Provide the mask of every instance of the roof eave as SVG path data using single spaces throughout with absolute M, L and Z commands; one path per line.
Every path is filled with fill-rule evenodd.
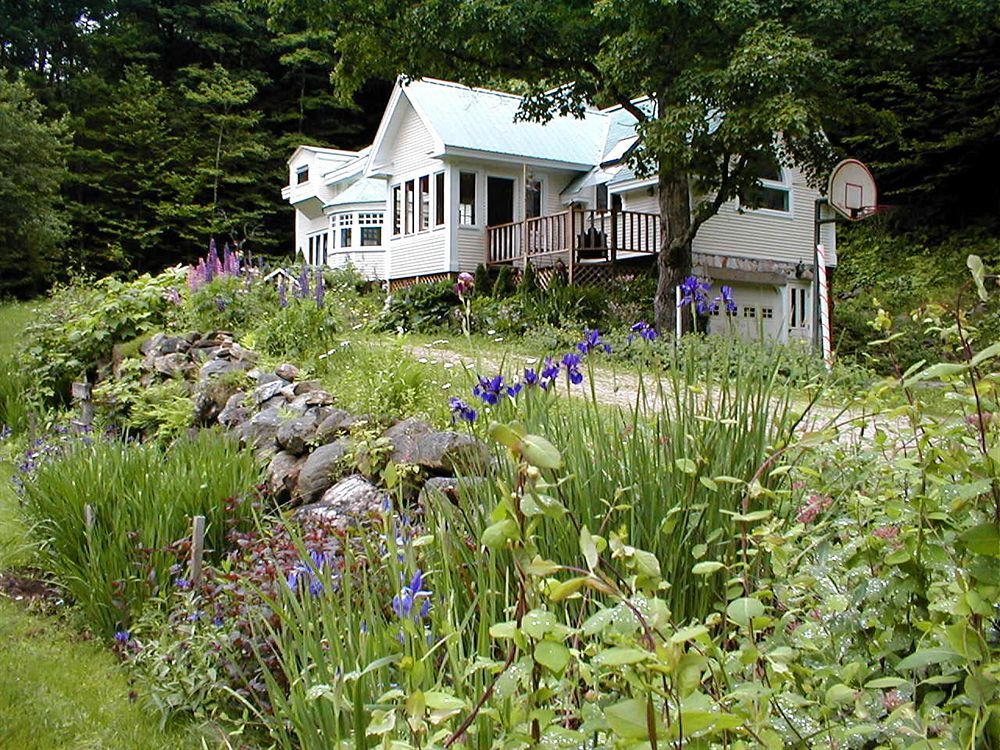
M 592 162 L 573 162 L 523 155 L 489 151 L 447 145 L 441 150 L 430 153 L 431 158 L 466 158 L 480 160 L 498 161 L 506 163 L 526 164 L 533 166 L 558 169 L 569 171 L 588 171 L 596 165 Z

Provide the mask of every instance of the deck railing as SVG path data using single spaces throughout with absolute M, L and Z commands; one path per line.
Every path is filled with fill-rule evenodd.
M 581 261 L 601 261 L 615 263 L 621 253 L 655 253 L 659 249 L 659 215 L 632 211 L 612 210 L 605 211 L 572 209 L 554 214 L 486 227 L 486 260 L 488 264 L 522 263 L 527 259 L 540 259 L 549 256 L 566 256 L 566 261 L 571 265 Z

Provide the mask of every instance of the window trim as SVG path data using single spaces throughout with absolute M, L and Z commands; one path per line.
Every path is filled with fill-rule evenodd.
M 457 225 L 461 228 L 478 229 L 477 218 L 479 198 L 479 171 L 462 171 L 461 168 L 458 172 L 459 176 L 458 183 L 458 200 L 456 206 Z M 462 175 L 471 175 L 473 179 L 473 191 L 471 207 L 471 222 L 464 222 L 462 219 L 462 208 L 464 204 L 462 202 Z
M 433 208 L 434 212 L 433 221 L 433 227 L 438 228 L 446 225 L 447 217 L 446 185 L 447 183 L 444 170 L 433 173 Z
M 295 168 L 295 185 L 301 185 L 309 182 L 309 176 L 310 168 L 308 164 Z
M 403 202 L 402 182 L 392 186 L 392 198 L 391 213 L 392 219 L 391 236 L 394 238 L 402 236 L 402 231 L 403 223 L 400 209 L 403 207 Z
M 416 194 L 415 198 L 416 220 L 416 233 L 428 231 L 431 226 L 431 195 L 430 174 L 425 174 L 416 179 Z
M 787 196 L 788 211 L 764 207 L 755 208 L 745 205 L 737 196 L 736 203 L 737 212 L 744 214 L 756 214 L 794 220 L 794 195 L 793 186 L 789 169 L 779 163 L 777 165 L 781 179 L 777 181 L 763 178 L 758 178 L 758 183 L 761 188 L 783 191 Z

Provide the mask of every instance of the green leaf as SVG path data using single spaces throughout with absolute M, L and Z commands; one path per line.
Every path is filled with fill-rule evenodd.
M 675 466 L 682 472 L 689 475 L 694 475 L 697 471 L 697 464 L 691 459 L 682 457 L 675 459 Z
M 1000 342 L 995 342 L 995 343 L 978 352 L 970 361 L 971 366 L 975 367 L 987 360 L 1000 355 Z
M 540 640 L 557 625 L 557 619 L 554 613 L 545 610 L 533 609 L 525 614 L 521 622 L 521 628 L 524 633 L 533 639 Z
M 514 621 L 506 621 L 508 622 L 496 623 L 490 626 L 489 630 L 489 634 L 492 638 L 499 639 L 509 639 L 514 637 L 517 631 L 517 623 Z
M 969 368 L 967 364 L 963 363 L 937 363 L 912 376 L 903 382 L 903 387 L 908 387 L 917 382 L 965 373 Z
M 396 720 L 396 715 L 394 710 L 386 711 L 376 710 L 372 712 L 372 717 L 366 730 L 366 735 L 369 736 L 386 734 L 393 730 Z
M 550 576 L 560 571 L 562 567 L 553 561 L 541 558 L 538 554 L 525 568 L 525 572 L 532 576 L 543 577 Z
M 576 593 L 587 583 L 588 576 L 580 576 L 558 583 L 549 590 L 549 599 L 554 602 L 558 602 L 562 601 Z
M 491 525 L 484 530 L 482 536 L 481 541 L 483 545 L 490 549 L 497 550 L 505 547 L 508 542 L 519 537 L 519 530 L 517 524 L 511 519 L 503 519 Z
M 503 423 L 493 422 L 488 429 L 488 433 L 492 439 L 513 451 L 518 449 L 520 445 L 522 436 L 511 426 Z
M 839 683 L 830 687 L 825 694 L 825 704 L 832 706 L 838 706 L 853 703 L 855 699 L 855 691 L 847 685 Z
M 967 258 L 967 265 L 977 289 L 977 293 L 981 301 L 986 302 L 988 299 L 988 294 L 985 287 L 985 269 L 982 260 L 978 255 L 970 254 Z
M 593 538 L 586 526 L 582 526 L 580 533 L 580 549 L 586 561 L 587 566 L 590 571 L 594 571 L 598 564 L 598 551 Z
M 702 561 L 693 566 L 692 573 L 696 575 L 708 575 L 716 572 L 726 567 L 723 563 L 715 561 Z
M 909 681 L 902 678 L 890 677 L 882 677 L 865 683 L 864 687 L 867 689 L 885 689 L 896 688 L 902 685 L 908 684 Z
M 534 653 L 534 658 L 537 663 L 545 667 L 557 675 L 561 674 L 569 663 L 571 656 L 569 649 L 563 644 L 548 640 L 543 640 L 537 643 Z
M 738 522 L 751 523 L 768 519 L 773 515 L 773 511 L 769 510 L 759 510 L 744 514 L 736 514 L 732 516 L 733 520 Z
M 674 644 L 679 644 L 696 639 L 701 636 L 709 633 L 708 628 L 703 625 L 698 625 L 685 628 L 678 631 L 670 638 L 670 642 Z
M 613 647 L 600 652 L 592 659 L 592 663 L 598 666 L 620 666 L 638 663 L 648 659 L 652 656 L 649 652 L 639 649 L 627 647 Z
M 538 468 L 557 469 L 562 466 L 562 458 L 560 452 L 546 439 L 537 435 L 527 435 L 522 438 L 521 449 L 521 454 L 528 463 Z
M 604 709 L 605 718 L 612 731 L 620 737 L 626 739 L 643 740 L 648 738 L 648 731 L 646 719 L 646 702 L 639 699 L 627 699 Z
M 993 557 L 1000 557 L 1000 531 L 994 523 L 988 522 L 973 527 L 960 534 L 958 538 L 966 547 L 970 551 L 975 554 Z
M 744 627 L 748 625 L 753 618 L 764 616 L 766 610 L 762 602 L 756 598 L 750 597 L 743 597 L 732 601 L 727 608 L 727 616 L 734 622 Z
M 896 664 L 895 669 L 898 671 L 906 671 L 916 669 L 920 669 L 935 664 L 960 658 L 960 655 L 950 649 L 938 648 L 930 648 L 928 649 L 919 649 Z
M 430 709 L 451 711 L 464 709 L 466 702 L 448 693 L 436 691 L 426 691 L 424 694 L 425 705 Z

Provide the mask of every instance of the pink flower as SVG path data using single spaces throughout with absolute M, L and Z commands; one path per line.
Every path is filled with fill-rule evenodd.
M 461 297 L 471 293 L 474 289 L 475 285 L 474 278 L 472 275 L 466 272 L 463 272 L 458 275 L 457 282 L 455 285 L 455 292 Z
M 893 524 L 882 526 L 873 531 L 873 536 L 880 539 L 887 540 L 891 540 L 896 538 L 900 531 L 899 525 Z
M 906 699 L 895 689 L 886 691 L 883 695 L 881 699 L 883 707 L 887 712 L 891 712 L 900 706 L 906 703 Z
M 814 521 L 821 513 L 832 505 L 833 500 L 830 496 L 817 495 L 813 494 L 799 510 L 797 520 L 801 523 L 808 524 Z

